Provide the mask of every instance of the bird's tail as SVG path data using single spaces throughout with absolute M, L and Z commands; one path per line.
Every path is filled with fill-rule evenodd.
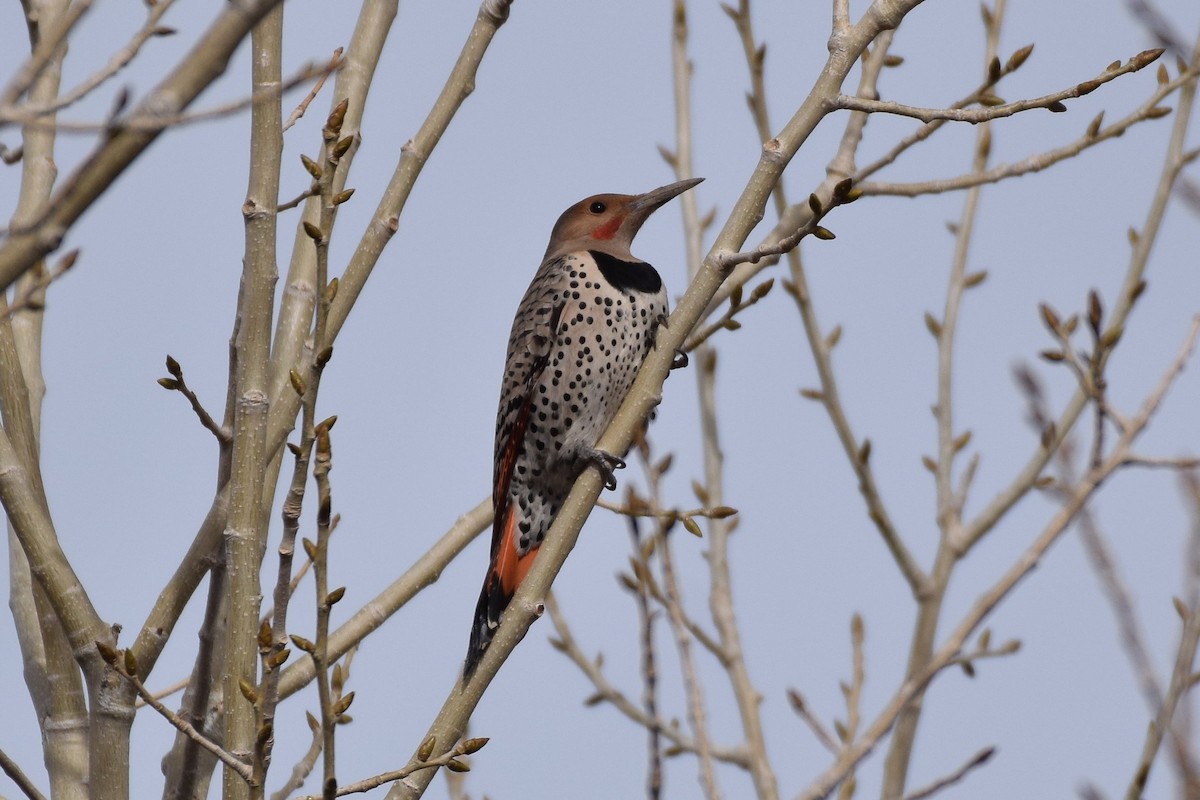
M 508 606 L 518 587 L 532 567 L 538 548 L 533 546 L 523 556 L 518 552 L 516 536 L 517 523 L 515 510 L 511 508 L 498 514 L 501 524 L 497 525 L 494 536 L 497 544 L 476 608 L 468 652 L 464 667 L 464 681 L 469 680 L 492 639 L 503 612 Z
M 471 630 L 469 646 L 464 665 L 463 677 L 465 682 L 469 681 L 493 637 L 494 630 L 489 621 L 489 612 L 490 594 L 489 589 L 490 577 L 485 583 L 478 601 Z

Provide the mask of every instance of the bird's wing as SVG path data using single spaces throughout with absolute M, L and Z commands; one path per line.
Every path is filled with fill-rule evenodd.
M 562 268 L 562 259 L 556 259 L 541 268 L 519 306 L 513 328 L 505 375 L 505 385 L 515 388 L 498 414 L 493 503 L 495 513 L 491 553 L 493 571 L 497 573 L 504 593 L 510 596 L 528 569 L 527 559 L 532 553 L 519 554 L 515 536 L 516 510 L 510 507 L 509 492 L 516 462 L 533 408 L 536 387 L 549 361 L 565 304 L 555 280 Z
M 521 555 L 517 545 L 517 514 L 508 497 L 517 459 L 533 408 L 533 395 L 539 380 L 548 363 L 565 303 L 553 279 L 562 267 L 562 258 L 542 264 L 520 304 L 514 321 L 506 363 L 501 404 L 498 411 L 493 494 L 494 517 L 490 564 L 476 608 L 464 674 L 470 677 L 489 643 L 503 611 L 532 565 L 536 547 Z
M 509 489 L 518 454 L 528 427 L 529 415 L 533 408 L 533 393 L 548 363 L 565 303 L 554 280 L 562 270 L 562 259 L 557 259 L 541 266 L 517 308 L 516 318 L 512 322 L 508 355 L 504 367 L 504 397 L 496 418 L 496 465 L 492 479 L 492 506 L 496 514 L 492 544 L 492 559 L 496 558 L 500 527 L 508 501 Z
M 530 341 L 540 352 L 531 349 L 520 390 L 510 401 L 504 415 L 505 419 L 504 432 L 497 440 L 495 479 L 493 498 L 495 520 L 492 553 L 494 559 L 500 541 L 501 525 L 508 515 L 509 493 L 516 461 L 526 433 L 534 402 L 533 395 L 549 360 L 549 350 L 553 340 L 550 333 L 556 329 L 565 304 L 561 302 L 553 307 L 547 317 L 545 326 L 548 333 L 530 335 Z

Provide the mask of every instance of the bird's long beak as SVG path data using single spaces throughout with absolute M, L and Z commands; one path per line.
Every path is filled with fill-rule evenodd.
M 628 205 L 629 210 L 643 219 L 670 200 L 702 182 L 704 178 L 691 178 L 663 186 L 637 196 Z

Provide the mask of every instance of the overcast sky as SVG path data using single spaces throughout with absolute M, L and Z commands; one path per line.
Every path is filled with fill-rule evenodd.
M 590 193 L 644 191 L 675 179 L 655 148 L 673 144 L 669 2 L 572 3 L 519 0 L 484 60 L 476 88 L 423 172 L 394 237 L 341 337 L 321 390 L 320 413 L 335 414 L 333 500 L 342 517 L 331 559 L 332 582 L 349 586 L 340 620 L 382 589 L 489 490 L 495 406 L 510 321 L 560 211 Z M 181 398 L 155 385 L 170 352 L 215 415 L 225 396 L 227 346 L 241 266 L 247 118 L 242 115 L 165 134 L 73 229 L 65 244 L 83 251 L 78 267 L 51 291 L 46 326 L 43 468 L 62 544 L 103 617 L 136 632 L 212 500 L 216 447 Z M 716 337 L 728 502 L 743 515 L 732 545 L 735 600 L 781 791 L 791 797 L 831 760 L 787 705 L 785 690 L 797 687 L 826 722 L 845 714 L 837 682 L 849 677 L 849 617 L 862 612 L 867 627 L 865 715 L 872 719 L 901 681 L 915 610 L 905 585 L 864 511 L 851 473 L 822 409 L 796 392 L 818 383 L 794 304 L 781 290 L 743 316 L 743 329 Z M 1096 581 L 1072 532 L 989 621 L 994 640 L 1021 639 L 1018 656 L 981 663 L 973 681 L 956 670 L 938 679 L 927 700 L 909 783 L 920 787 L 991 744 L 999 755 L 946 798 L 1070 797 L 1085 781 L 1119 797 L 1134 770 L 1149 718 Z M 983 459 L 967 514 L 980 510 L 1036 447 L 1011 371 L 1032 362 L 1058 408 L 1074 388 L 1066 370 L 1035 359 L 1051 342 L 1036 312 L 1040 300 L 1076 312 L 1094 287 L 1111 307 L 1129 260 L 1128 228 L 1142 226 L 1172 119 L 1149 122 L 1056 168 L 985 189 L 969 266 L 991 277 L 965 299 L 957 358 L 957 421 Z M 934 451 L 935 350 L 922 314 L 941 314 L 962 195 L 867 200 L 827 218 L 838 239 L 803 246 L 822 325 L 845 327 L 835 363 L 855 432 L 870 438 L 881 491 L 908 543 L 927 567 L 937 542 L 933 482 L 919 458 Z M 646 737 L 608 706 L 582 707 L 592 689 L 576 668 L 546 644 L 552 625 L 542 620 L 504 667 L 477 712 L 471 734 L 493 737 L 467 777 L 471 796 L 613 798 L 642 794 Z M 424 733 L 460 669 L 487 553 L 486 535 L 365 644 L 353 665 L 354 724 L 339 730 L 339 778 L 344 782 L 402 766 Z M 330 263 L 344 263 L 408 139 L 426 115 L 476 15 L 475 0 L 411 0 L 402 4 L 370 99 L 350 184 L 359 192 L 341 211 Z M 1165 473 L 1123 472 L 1105 487 L 1095 507 L 1131 589 L 1162 680 L 1175 647 L 1187 522 L 1176 482 Z M 1002 39 L 1002 56 L 1035 41 L 1033 58 L 1000 88 L 1006 100 L 1043 95 L 1087 79 L 1155 43 L 1118 0 L 1012 0 Z M 699 205 L 723 219 L 753 170 L 760 148 L 742 98 L 749 84 L 737 36 L 716 2 L 690 2 Z M 1132 412 L 1173 357 L 1200 305 L 1200 216 L 1173 205 L 1156 248 L 1146 293 L 1112 362 L 1111 393 L 1117 407 Z M 582 647 L 603 652 L 610 680 L 638 697 L 635 606 L 613 577 L 627 565 L 628 537 L 623 521 L 597 510 L 555 587 Z M 977 85 L 984 39 L 977 4 L 929 0 L 906 20 L 892 47 L 906 62 L 883 76 L 882 96 L 916 105 L 944 105 Z M 811 86 L 827 52 L 829 2 L 757 2 L 754 23 L 767 45 L 767 84 L 773 124 L 782 125 Z M 1038 110 L 994 125 L 993 159 L 1007 162 L 1075 140 L 1099 110 L 1117 120 L 1154 91 L 1153 69 L 1110 83 L 1057 115 Z M 943 632 L 1043 528 L 1055 506 L 1038 497 L 1021 503 L 962 566 L 950 590 Z M 692 507 L 691 480 L 702 475 L 693 375 L 672 377 L 651 433 L 656 452 L 677 454 L 664 501 Z M 0 746 L 46 786 L 14 630 L 0 623 Z M 66 117 L 100 119 L 119 84 L 144 93 L 204 27 L 214 6 L 184 1 L 164 19 L 180 35 L 151 42 L 129 72 Z M 348 42 L 356 5 L 296 0 L 287 5 L 286 61 L 291 70 Z M 98 3 L 72 42 L 65 84 L 92 73 L 141 22 L 138 3 Z M 1166 457 L 1199 452 L 1200 369 L 1181 378 L 1138 450 Z M 969 170 L 974 130 L 962 125 L 915 150 L 879 180 L 948 178 Z M 650 220 L 632 249 L 658 267 L 674 297 L 686 286 L 678 203 Z M 135 724 L 134 796 L 158 796 L 168 724 L 144 710 Z M 791 198 L 802 198 L 820 182 L 845 118 L 836 115 L 820 127 L 784 177 Z M 297 154 L 315 154 L 329 95 L 287 137 L 282 196 L 309 185 Z M 201 591 L 149 681 L 165 687 L 190 670 Z M 307 692 L 282 706 L 275 785 L 309 737 L 301 715 L 316 702 Z M 687 608 L 706 619 L 703 540 L 676 539 Z M 736 711 L 721 673 L 703 663 L 716 742 L 738 742 Z M 10 75 L 26 45 L 18 3 L 0 11 L 0 70 Z M 243 95 L 249 83 L 245 45 L 226 76 L 200 100 L 201 108 Z M 872 119 L 861 154 L 865 163 L 914 127 L 911 120 Z M 668 797 L 699 797 L 693 758 L 669 763 Z M 1158 3 L 1190 43 L 1200 26 L 1196 0 Z M 92 144 L 90 137 L 62 136 L 58 161 L 64 176 Z M 19 166 L 0 167 L 0 200 L 7 218 L 19 182 Z M 726 797 L 750 796 L 748 776 L 726 768 L 718 776 Z M 882 753 L 862 768 L 859 797 L 878 793 Z M 292 244 L 296 212 L 280 219 L 281 269 Z M 1146 797 L 1171 797 L 1164 756 Z M 686 719 L 680 691 L 665 685 L 665 714 Z M 645 483 L 632 466 L 619 479 Z M 673 665 L 664 625 L 661 653 Z M 440 778 L 427 796 L 446 796 Z M 306 583 L 296 608 L 311 604 Z

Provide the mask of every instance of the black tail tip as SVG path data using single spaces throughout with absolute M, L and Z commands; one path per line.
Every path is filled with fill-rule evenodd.
M 473 628 L 468 650 L 464 663 L 463 672 L 463 680 L 464 684 L 470 680 L 477 668 L 492 638 L 492 631 L 484 619 Z
M 482 655 L 482 650 L 478 651 L 472 648 L 468 653 L 463 665 L 463 683 L 465 684 L 470 681 L 477 668 Z

